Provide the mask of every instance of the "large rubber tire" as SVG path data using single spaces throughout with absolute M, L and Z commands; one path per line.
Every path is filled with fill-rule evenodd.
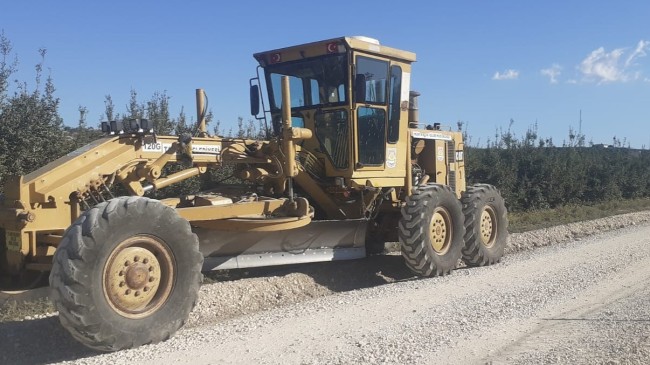
M 461 198 L 465 220 L 465 245 L 463 249 L 463 261 L 469 266 L 483 266 L 495 264 L 502 258 L 507 243 L 508 229 L 507 211 L 504 200 L 497 189 L 493 185 L 479 184 L 470 187 L 463 194 Z
M 120 197 L 98 205 L 82 214 L 66 231 L 60 245 L 55 252 L 53 267 L 50 275 L 51 297 L 58 311 L 61 324 L 79 341 L 90 348 L 102 351 L 114 351 L 166 340 L 184 324 L 197 301 L 203 257 L 198 248 L 198 238 L 191 230 L 189 223 L 178 215 L 174 209 L 155 200 L 139 197 Z
M 464 231 L 462 209 L 460 203 L 450 188 L 443 185 L 432 184 L 417 188 L 406 200 L 406 204 L 402 209 L 402 217 L 399 223 L 399 236 L 402 254 L 408 267 L 417 275 L 428 277 L 446 275 L 456 268 L 461 255 Z

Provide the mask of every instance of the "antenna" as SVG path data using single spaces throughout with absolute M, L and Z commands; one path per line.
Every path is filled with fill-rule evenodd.
M 581 131 L 582 121 L 582 111 L 580 108 L 579 115 L 579 126 L 578 135 L 580 136 L 582 135 Z

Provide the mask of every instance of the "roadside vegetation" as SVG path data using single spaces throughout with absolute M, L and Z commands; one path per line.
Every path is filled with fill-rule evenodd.
M 602 218 L 614 215 L 650 210 L 650 198 L 639 198 L 637 199 L 608 201 L 591 205 L 571 205 L 550 209 L 544 209 L 514 212 L 509 212 L 508 216 L 509 222 L 509 231 L 512 233 L 518 233 L 560 225 Z
M 555 209 L 563 206 L 590 205 L 611 201 L 626 200 L 650 197 L 650 149 L 633 149 L 614 137 L 612 145 L 596 145 L 585 143 L 585 136 L 569 128 L 569 137 L 559 145 L 555 145 L 550 138 L 545 139 L 538 137 L 536 125 L 532 125 L 524 135 L 518 138 L 509 129 L 505 132 L 499 130 L 494 141 L 488 141 L 486 148 L 469 147 L 465 153 L 468 183 L 483 182 L 497 186 L 501 190 L 510 212 L 518 212 L 545 209 Z
M 467 147 L 466 164 L 468 184 L 483 182 L 497 186 L 504 197 L 509 211 L 510 232 L 520 232 L 637 211 L 650 210 L 650 149 L 633 149 L 622 140 L 614 137 L 611 145 L 595 145 L 587 141 L 585 136 L 569 127 L 568 138 L 558 146 L 549 138 L 540 138 L 537 133 L 537 126 L 533 124 L 521 138 L 510 131 L 497 130 L 494 140 L 488 140 L 485 147 Z M 471 137 L 465 133 L 465 141 L 471 141 Z M 459 122 L 459 130 L 464 125 Z

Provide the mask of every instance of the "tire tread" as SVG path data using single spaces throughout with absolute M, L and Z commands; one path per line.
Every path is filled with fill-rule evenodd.
M 469 266 L 486 266 L 495 264 L 501 260 L 507 241 L 507 211 L 503 200 L 497 188 L 488 184 L 478 184 L 473 186 L 468 187 L 461 197 L 463 209 L 465 231 L 464 240 L 465 244 L 462 251 L 462 257 L 464 262 Z M 497 240 L 492 248 L 486 247 L 481 241 L 479 234 L 480 215 L 482 212 L 482 207 L 486 205 L 488 197 L 494 198 L 495 204 L 492 205 L 495 211 L 497 222 L 498 233 Z
M 190 256 L 192 261 L 188 267 L 178 267 L 177 270 L 191 270 L 194 277 L 189 286 L 184 292 L 189 293 L 189 297 L 184 300 L 184 308 L 180 309 L 180 318 L 170 319 L 160 325 L 160 329 L 151 331 L 146 335 L 127 333 L 117 334 L 115 326 L 106 322 L 93 303 L 90 295 L 93 285 L 91 272 L 98 269 L 94 267 L 101 244 L 97 243 L 97 235 L 109 227 L 115 219 L 128 214 L 137 214 L 153 210 L 161 214 L 170 214 L 172 218 L 182 219 L 170 208 L 155 200 L 141 197 L 120 197 L 97 205 L 84 213 L 65 231 L 63 240 L 55 253 L 50 277 L 51 297 L 59 313 L 60 322 L 71 334 L 76 339 L 91 348 L 102 351 L 113 351 L 165 340 L 181 327 L 196 304 L 199 287 L 202 277 L 200 270 L 202 265 L 203 257 L 198 250 L 198 238 L 192 233 L 189 223 L 182 225 L 186 236 L 191 238 L 190 242 L 183 242 L 191 252 Z
M 402 218 L 399 222 L 399 237 L 401 244 L 401 250 L 407 266 L 418 275 L 427 277 L 448 275 L 455 267 L 457 262 L 461 255 L 459 242 L 463 235 L 463 225 L 454 224 L 457 219 L 462 219 L 460 205 L 451 188 L 445 185 L 431 184 L 414 189 L 411 196 L 407 197 L 406 203 L 402 209 Z M 455 232 L 448 252 L 444 256 L 450 255 L 443 261 L 429 248 L 430 244 L 424 230 L 428 225 L 427 209 L 431 204 L 435 204 L 435 199 L 447 200 L 447 204 L 453 205 L 450 210 L 452 224 L 460 228 L 461 232 Z M 455 209 L 459 214 L 454 215 Z M 449 264 L 452 260 L 454 264 Z

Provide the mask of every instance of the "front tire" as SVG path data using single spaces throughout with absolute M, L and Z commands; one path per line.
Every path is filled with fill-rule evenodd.
M 66 232 L 55 254 L 50 279 L 52 298 L 59 313 L 60 322 L 75 338 L 88 347 L 102 351 L 114 351 L 166 340 L 184 324 L 197 300 L 203 257 L 198 249 L 198 238 L 192 233 L 189 223 L 178 215 L 174 209 L 155 200 L 139 197 L 121 197 L 98 205 L 82 214 Z
M 413 194 L 406 199 L 406 204 L 402 209 L 402 217 L 399 223 L 399 235 L 402 251 L 406 264 L 415 274 L 427 277 L 446 275 L 456 268 L 463 246 L 463 240 L 464 230 L 461 204 L 448 186 L 432 184 L 414 189 Z
M 485 266 L 498 263 L 502 257 L 507 243 L 508 228 L 507 211 L 504 200 L 497 189 L 493 185 L 479 184 L 470 187 L 463 194 L 461 198 L 465 220 L 465 246 L 463 250 L 463 261 L 469 266 Z

